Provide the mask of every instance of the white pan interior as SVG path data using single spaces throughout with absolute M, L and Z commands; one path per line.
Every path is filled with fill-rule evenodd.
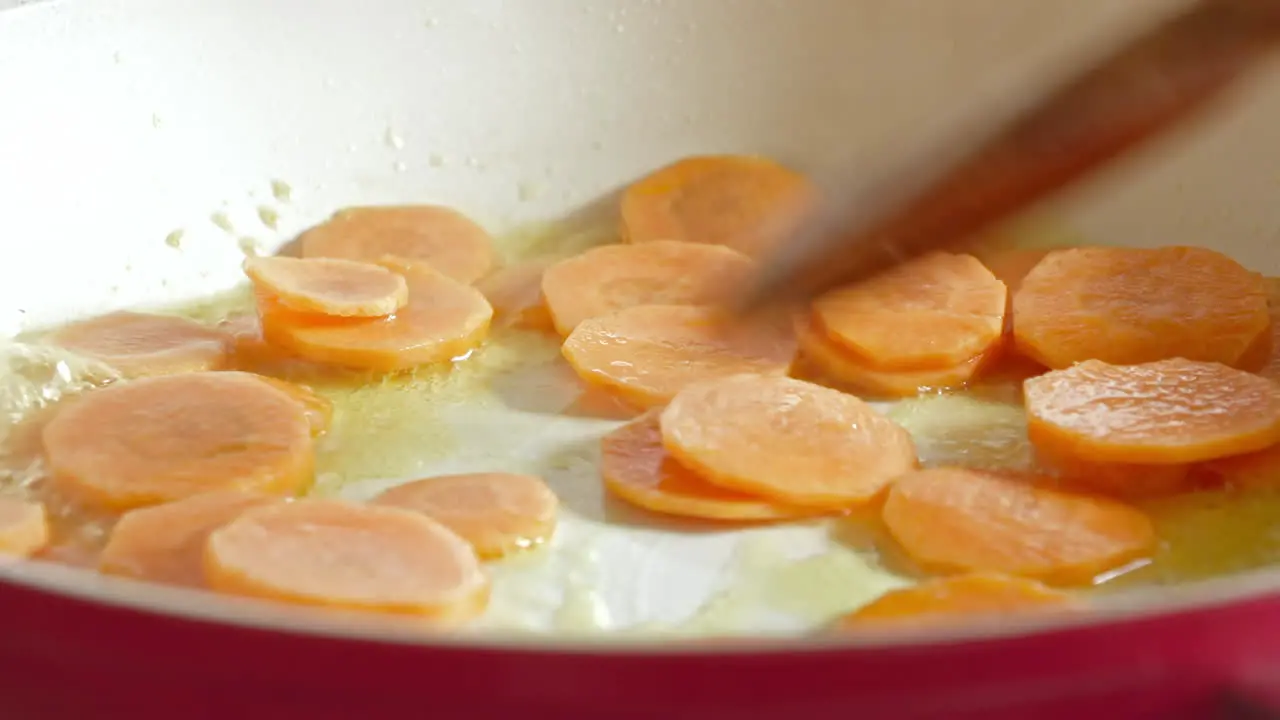
M 833 169 L 874 169 L 954 119 L 978 115 L 988 103 L 1054 72 L 1098 38 L 1120 36 L 1144 18 L 1178 4 L 1161 0 L 967 0 L 961 4 L 921 0 L 539 0 L 380 0 L 362 5 L 343 0 L 88 0 L 38 3 L 0 14 L 0 329 L 3 336 L 114 308 L 158 305 L 200 297 L 238 284 L 245 245 L 271 250 L 342 205 L 429 201 L 458 207 L 516 246 L 529 239 L 531 225 L 571 243 L 607 238 L 614 225 L 610 193 L 639 174 L 684 154 L 711 152 L 761 152 L 819 176 Z M 610 423 L 493 408 L 457 411 L 445 418 L 461 441 L 448 457 L 423 459 L 419 474 L 476 469 L 532 469 L 549 475 L 568 506 L 560 535 L 543 559 L 500 568 L 490 627 L 592 632 L 637 627 L 793 631 L 860 603 L 898 582 L 871 570 L 862 557 L 830 547 L 821 528 L 798 526 L 734 532 L 698 532 L 606 520 L 589 449 Z M 1158 148 L 1053 210 L 1093 241 L 1139 245 L 1194 244 L 1214 247 L 1263 272 L 1280 273 L 1280 138 L 1280 73 L 1248 84 L 1199 128 Z M 360 478 L 340 491 L 360 498 L 398 478 Z M 797 589 L 780 596 L 765 589 L 781 582 Z M 261 210 L 280 218 L 275 229 L 263 225 Z

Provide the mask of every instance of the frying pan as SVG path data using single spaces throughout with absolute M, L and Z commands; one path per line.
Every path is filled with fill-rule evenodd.
M 200 297 L 236 285 L 244 246 L 270 250 L 342 204 L 436 201 L 459 207 L 498 231 L 552 222 L 562 236 L 612 220 L 615 188 L 661 163 L 692 153 L 755 151 L 819 175 L 874 168 L 988 101 L 1027 89 L 1040 74 L 1066 67 L 1096 39 L 1122 34 L 1177 3 L 1158 0 L 821 1 L 623 0 L 296 2 L 289 0 L 70 0 L 30 4 L 0 14 L 0 329 L 10 335 L 82 315 Z M 765 639 L 729 642 L 480 634 L 441 638 L 393 625 L 236 603 L 33 563 L 0 568 L 0 717 L 329 717 L 781 718 L 1263 717 L 1280 681 L 1280 573 L 1268 570 L 1191 585 L 1119 592 L 1086 617 L 846 639 Z M 1208 244 L 1263 272 L 1279 274 L 1280 71 L 1251 81 L 1207 119 L 1052 207 L 1084 235 L 1137 246 Z M 734 539 L 622 528 L 597 553 L 601 602 L 638 623 L 698 604 Z M 510 458 L 540 453 L 540 437 L 510 436 Z M 258 222 L 263 206 L 273 207 L 273 228 Z

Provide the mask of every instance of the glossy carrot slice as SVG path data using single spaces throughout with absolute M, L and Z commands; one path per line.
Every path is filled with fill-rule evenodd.
M 1156 542 L 1155 528 L 1145 514 L 1134 508 L 1104 496 L 1059 492 L 1039 484 L 976 469 L 934 468 L 899 476 L 890 489 L 882 513 L 886 527 L 910 557 L 926 569 L 948 572 L 995 572 L 1032 578 L 1058 584 L 1088 584 L 1095 576 L 1151 554 Z
M 652 411 L 606 435 L 602 441 L 601 473 L 606 488 L 618 498 L 643 509 L 668 515 L 723 521 L 762 521 L 791 519 L 814 515 L 814 510 L 788 506 L 768 501 L 755 496 L 722 488 L 707 482 L 671 458 L 663 446 L 658 411 Z
M 218 592 L 307 605 L 414 615 L 444 621 L 471 619 L 486 607 L 490 584 L 471 545 L 439 523 L 419 513 L 397 508 L 366 506 L 332 500 L 301 500 L 253 508 L 209 535 L 203 560 L 207 585 Z
M 334 411 L 333 403 L 307 386 L 268 376 L 253 375 L 288 395 L 300 404 L 304 410 L 310 426 L 313 437 L 324 434 L 330 427 Z
M 0 497 L 0 555 L 25 558 L 31 556 L 45 547 L 50 541 L 50 529 L 45 509 L 42 504 L 9 497 Z
M 862 505 L 879 496 L 894 478 L 917 467 L 916 447 L 907 431 L 855 397 L 811 383 L 785 377 L 742 375 L 692 384 L 677 394 L 660 416 L 664 447 L 678 462 L 713 484 L 791 505 L 836 509 Z
M 226 336 L 216 330 L 180 317 L 120 311 L 68 325 L 47 336 L 48 342 L 76 353 L 102 361 L 128 377 L 137 377 L 220 369 L 227 365 L 229 352 Z
M 419 263 L 406 263 L 389 259 L 381 261 L 383 265 L 401 274 L 408 282 L 410 302 L 389 319 L 338 318 L 290 312 L 269 296 L 258 295 L 258 307 L 264 335 L 267 341 L 303 358 L 322 364 L 383 372 L 398 371 L 426 364 L 445 362 L 465 354 L 477 347 L 487 335 L 493 310 L 481 293 Z
M 1197 466 L 1193 472 L 1194 477 L 1207 479 L 1234 489 L 1247 490 L 1273 489 L 1280 488 L 1280 445 L 1274 445 L 1259 451 L 1216 459 Z
M 754 257 L 766 253 L 791 233 L 814 205 L 817 191 L 806 177 L 769 160 L 757 157 L 720 155 L 686 157 L 656 171 L 627 188 L 621 200 L 622 234 L 626 241 L 637 243 L 666 240 L 723 245 Z
M 242 373 L 216 372 L 182 374 L 136 380 L 87 393 L 60 410 L 42 430 L 43 447 L 51 473 L 59 488 L 83 502 L 122 510 L 169 502 L 209 491 L 234 489 L 272 494 L 292 494 L 306 488 L 312 480 L 314 457 L 310 423 L 305 410 L 294 398 L 255 377 Z
M 233 520 L 248 509 L 279 501 L 277 497 L 232 490 L 199 494 L 177 501 L 131 511 L 124 514 L 114 527 L 99 558 L 99 570 L 104 573 L 151 582 L 191 587 L 204 587 L 203 560 L 205 544 L 210 533 Z
M 878 370 L 929 370 L 955 367 L 992 350 L 1000 341 L 1004 332 L 1007 297 L 1006 286 L 973 256 L 937 252 L 912 260 L 866 281 L 827 294 L 813 302 L 813 322 L 836 344 L 853 353 L 861 363 Z
M 849 630 L 897 625 L 917 625 L 951 622 L 981 616 L 1007 616 L 1038 612 L 1074 609 L 1080 604 L 1072 595 L 1046 586 L 1034 580 L 991 573 L 975 573 L 928 580 L 914 586 L 890 591 L 839 620 L 836 626 Z
M 582 321 L 608 315 L 616 311 L 640 305 L 715 305 L 726 300 L 749 279 L 753 271 L 753 263 L 745 256 L 728 248 L 665 240 L 633 245 L 608 245 L 594 248 L 550 266 L 543 275 L 542 292 L 556 328 L 563 335 L 569 335 Z
M 1025 406 L 1029 416 L 1029 435 L 1036 447 L 1046 452 L 1096 462 L 1180 465 L 1255 451 L 1280 442 L 1280 385 L 1269 380 L 1219 364 L 1175 359 L 1122 367 L 1093 360 L 1027 380 L 1024 386 Z
M 770 317 L 741 322 L 719 310 L 705 307 L 648 305 L 634 307 L 581 323 L 565 341 L 561 352 L 580 377 L 591 384 L 605 388 L 637 406 L 646 408 L 664 404 L 683 388 L 694 382 L 743 373 L 784 374 L 795 352 L 794 338 L 788 323 Z
M 550 539 L 554 533 L 559 502 L 556 496 L 540 477 L 512 473 L 477 473 L 427 478 L 399 485 L 382 493 L 374 500 L 376 504 L 403 508 L 421 513 L 439 522 L 469 542 L 482 559 L 495 559 L 542 544 Z
M 1125 463 L 1092 462 L 1067 455 L 1063 455 L 1048 447 L 1040 447 L 1035 452 L 1036 462 L 1041 470 L 1061 479 L 1070 488 L 1081 489 L 1124 499 L 1150 498 L 1171 495 L 1194 490 L 1196 485 L 1190 475 L 1191 465 L 1148 465 Z
M 316 366 L 311 363 L 267 342 L 262 333 L 261 321 L 254 312 L 233 315 L 219 322 L 216 328 L 228 337 L 231 350 L 229 364 L 233 369 L 261 374 L 283 375 L 287 376 L 314 370 Z
M 1015 342 L 1020 352 L 1051 368 L 1061 369 L 1086 360 L 1100 360 L 1111 364 L 1130 365 L 1175 358 L 1235 365 L 1269 324 L 1266 280 L 1222 254 L 1202 248 L 1168 247 L 1159 249 L 1079 248 L 1051 252 L 1027 275 L 1013 301 Z
M 544 273 L 550 262 L 546 260 L 537 260 L 512 265 L 501 269 L 489 275 L 477 283 L 476 287 L 486 298 L 493 308 L 495 320 L 506 326 L 536 330 L 554 330 L 550 314 L 542 297 L 542 281 Z
M 883 370 L 872 367 L 845 348 L 839 346 L 807 317 L 796 321 L 796 334 L 802 362 L 795 367 L 796 375 L 806 374 L 805 362 L 809 365 L 819 379 L 841 388 L 863 395 L 882 398 L 900 398 L 914 396 L 918 394 L 965 387 L 991 365 L 1001 352 L 999 347 L 951 367 L 929 370 Z
M 1268 303 L 1271 322 L 1266 330 L 1254 343 L 1242 358 L 1239 364 L 1241 368 L 1257 372 L 1268 379 L 1280 382 L 1280 278 L 1266 278 L 1269 294 Z
M 272 297 L 282 306 L 292 311 L 342 317 L 379 317 L 391 315 L 408 302 L 408 288 L 404 278 L 384 267 L 370 263 L 328 258 L 252 257 L 244 262 L 244 271 L 256 289 Z
M 378 263 L 387 256 L 425 263 L 437 271 L 461 283 L 470 284 L 488 273 L 495 260 L 491 237 L 475 222 L 453 209 L 430 205 L 409 206 L 371 206 L 346 208 L 335 213 L 333 217 L 303 233 L 298 240 L 304 258 L 323 257 Z

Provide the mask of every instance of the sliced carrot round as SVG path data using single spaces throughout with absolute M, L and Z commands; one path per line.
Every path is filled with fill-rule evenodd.
M 365 506 L 333 500 L 303 500 L 254 508 L 209 535 L 203 560 L 207 585 L 220 592 L 300 604 L 417 615 L 442 620 L 464 620 L 481 613 L 488 601 L 489 582 L 472 547 L 456 534 L 422 514 L 397 508 Z
M 104 573 L 151 582 L 193 587 L 204 587 L 203 558 L 206 540 L 211 532 L 230 522 L 248 509 L 281 500 L 275 497 L 238 491 L 215 491 L 152 507 L 138 509 L 125 513 L 115 525 L 99 558 L 99 570 Z
M 954 367 L 987 352 L 1002 339 L 1008 295 L 1004 284 L 973 256 L 937 252 L 927 254 L 863 282 L 825 294 L 813 303 L 814 322 L 837 344 L 856 354 L 861 363 L 880 370 L 916 370 Z
M 601 475 L 606 488 L 620 499 L 643 509 L 664 514 L 712 520 L 739 521 L 761 521 L 790 519 L 814 515 L 813 510 L 773 503 L 755 496 L 722 488 L 705 481 L 670 457 L 663 446 L 658 411 L 650 412 L 606 435 L 602 441 Z
M 304 410 L 310 425 L 313 437 L 323 434 L 329 429 L 334 411 L 333 403 L 317 393 L 310 387 L 268 376 L 258 375 L 251 376 L 267 383 L 286 394 L 299 403 Z
M 314 367 L 311 363 L 267 342 L 263 336 L 261 322 L 256 312 L 232 315 L 218 323 L 217 328 L 228 338 L 231 350 L 229 366 L 235 369 L 249 372 L 288 375 Z
M 950 621 L 982 615 L 1008 615 L 1049 610 L 1073 609 L 1079 602 L 1068 593 L 1048 587 L 1034 580 L 991 573 L 973 573 L 932 579 L 914 586 L 890 591 L 839 620 L 837 626 L 843 629 L 857 629 L 895 624 L 919 624 Z
M 0 497 L 0 555 L 15 557 L 29 557 L 44 548 L 50 540 L 50 530 L 46 512 L 42 504 L 9 497 Z
M 479 556 L 485 559 L 499 558 L 540 544 L 550 539 L 554 532 L 559 500 L 542 479 L 534 476 L 509 473 L 477 473 L 428 478 L 399 485 L 380 494 L 375 500 L 376 504 L 403 508 L 421 513 L 439 522 L 472 544 Z
M 621 200 L 622 234 L 625 240 L 636 243 L 667 240 L 723 245 L 752 256 L 764 254 L 789 235 L 813 206 L 817 192 L 807 178 L 772 161 L 755 156 L 689 156 L 656 171 L 627 188 Z
M 550 261 L 539 260 L 521 263 L 502 268 L 476 283 L 476 287 L 486 298 L 494 310 L 494 318 L 506 325 L 521 328 L 540 330 L 553 330 L 553 322 L 542 296 L 542 278 Z
M 1150 554 L 1156 542 L 1154 527 L 1148 517 L 1138 510 L 1113 499 L 1085 494 L 1070 494 L 1049 489 L 1042 484 L 975 469 L 941 468 L 916 471 L 898 478 L 891 487 L 881 514 L 889 531 L 912 559 L 927 569 L 949 572 L 996 572 L 1033 578 L 1059 584 L 1087 584 L 1097 575 Z
M 264 336 L 267 341 L 303 358 L 322 364 L 385 372 L 401 370 L 430 363 L 445 362 L 467 353 L 479 345 L 487 335 L 493 310 L 481 293 L 422 264 L 385 259 L 381 264 L 401 274 L 407 281 L 410 295 L 408 303 L 391 318 L 337 318 L 289 311 L 269 296 L 259 294 L 258 305 Z
M 1059 478 L 1068 486 L 1120 498 L 1149 498 L 1177 494 L 1194 489 L 1189 465 L 1150 465 L 1123 463 L 1092 462 L 1057 453 L 1053 450 L 1042 447 L 1035 451 L 1036 463 L 1042 471 Z
M 294 311 L 344 317 L 380 317 L 390 315 L 408 302 L 408 288 L 404 278 L 388 269 L 371 263 L 329 258 L 251 257 L 244 262 L 244 271 L 256 289 L 273 297 L 281 306 Z
M 122 510 L 174 501 L 208 491 L 236 489 L 255 492 L 290 494 L 305 488 L 312 480 L 314 457 L 310 423 L 302 406 L 290 396 L 255 377 L 240 373 L 218 372 L 182 374 L 143 379 L 108 387 L 85 394 L 61 409 L 43 429 L 43 446 L 53 478 L 65 491 L 89 503 Z
M 867 395 L 886 398 L 910 397 L 922 393 L 964 387 L 989 366 L 999 354 L 999 348 L 947 368 L 928 370 L 882 370 L 871 367 L 846 349 L 837 345 L 807 317 L 796 321 L 797 341 L 802 360 L 809 363 L 821 379 L 834 385 Z
M 48 342 L 108 364 L 127 377 L 137 377 L 220 369 L 228 363 L 229 349 L 226 336 L 219 331 L 180 317 L 121 311 L 67 325 L 48 336 Z
M 1248 351 L 1240 364 L 1242 368 L 1253 370 L 1265 377 L 1280 382 L 1280 278 L 1267 278 L 1269 297 L 1269 309 L 1271 321 L 1264 335 L 1259 337 L 1252 348 L 1253 356 Z
M 1234 367 L 1269 322 L 1266 281 L 1224 255 L 1208 249 L 1188 247 L 1150 249 L 1098 248 L 1063 249 L 1049 254 L 1027 274 L 1013 301 L 1015 341 L 1020 352 L 1051 368 L 1060 369 L 1085 360 L 1095 359 L 1114 364 L 1137 364 L 1172 358 L 1219 362 Z
M 550 266 L 543 275 L 542 292 L 556 328 L 563 335 L 567 335 L 583 321 L 637 305 L 715 305 L 726 300 L 750 278 L 754 264 L 745 256 L 728 248 L 712 245 L 702 245 L 666 240 L 634 245 L 608 245 L 594 248 Z
M 493 264 L 495 255 L 490 236 L 476 223 L 457 211 L 442 206 L 420 205 L 416 206 L 374 206 L 345 208 L 328 220 L 306 231 L 298 238 L 303 258 L 323 257 L 372 262 L 377 262 L 388 256 L 424 262 L 437 271 L 461 283 L 470 284 L 487 274 Z
M 1274 445 L 1260 451 L 1216 459 L 1199 465 L 1194 469 L 1193 476 L 1200 478 L 1208 478 L 1220 484 L 1239 490 L 1271 490 L 1280 488 L 1280 445 Z
M 864 504 L 879 495 L 894 478 L 916 467 L 917 457 L 913 441 L 907 431 L 855 397 L 811 383 L 785 377 L 742 375 L 693 384 L 679 392 L 660 416 L 664 447 L 677 461 L 713 484 L 798 506 L 838 508 Z
M 1174 359 L 1136 365 L 1120 366 L 1092 360 L 1027 380 L 1024 385 L 1025 406 L 1029 416 L 1029 434 L 1033 443 L 1044 451 L 1088 461 L 1148 464 L 1185 464 L 1259 450 L 1280 441 L 1280 384 L 1220 364 Z
M 667 403 L 682 388 L 699 381 L 743 373 L 784 374 L 795 352 L 794 337 L 788 324 L 769 317 L 740 321 L 715 308 L 687 306 L 641 305 L 582 322 L 565 340 L 561 351 L 578 375 L 588 382 L 606 388 L 639 407 L 650 407 Z

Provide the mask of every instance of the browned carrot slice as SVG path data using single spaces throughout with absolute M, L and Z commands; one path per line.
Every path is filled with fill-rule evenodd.
M 1052 252 L 1030 271 L 1013 301 L 1015 341 L 1020 352 L 1051 368 L 1059 369 L 1089 359 L 1125 365 L 1175 358 L 1235 365 L 1269 323 L 1266 281 L 1222 254 L 1202 248 L 1168 247 L 1159 249 L 1077 248 Z
M 745 256 L 728 248 L 666 240 L 634 245 L 610 245 L 594 248 L 550 266 L 543 275 L 542 292 L 556 328 L 563 335 L 567 335 L 583 321 L 637 305 L 715 305 L 725 300 L 748 279 L 753 271 L 753 263 Z
M 859 629 L 901 624 L 933 624 L 986 615 L 1005 616 L 1050 610 L 1075 609 L 1079 602 L 1068 593 L 1053 589 L 1033 580 L 992 573 L 973 573 L 928 580 L 917 585 L 888 592 L 839 620 L 837 626 L 843 629 Z
M 264 381 L 288 395 L 296 401 L 303 407 L 310 425 L 313 437 L 324 434 L 330 426 L 334 410 L 332 402 L 317 393 L 310 387 L 268 376 L 254 375 L 257 379 Z
M 743 373 L 784 374 L 795 352 L 794 337 L 788 324 L 769 317 L 750 321 L 737 321 L 716 308 L 687 306 L 642 305 L 583 322 L 565 340 L 562 351 L 572 368 L 587 382 L 604 387 L 641 408 L 664 404 L 683 388 L 697 381 Z
M 951 572 L 996 572 L 1033 578 L 1057 584 L 1086 584 L 1102 572 L 1115 569 L 1152 552 L 1156 541 L 1153 525 L 1143 512 L 1115 500 L 1100 496 L 1062 493 L 1040 485 L 977 469 L 939 468 L 918 471 L 898 478 L 891 487 L 881 515 L 892 535 L 912 559 L 927 569 Z
M 802 362 L 795 367 L 796 375 L 804 374 L 804 362 L 809 363 L 819 378 L 836 386 L 874 397 L 891 398 L 911 397 L 920 393 L 965 387 L 1000 355 L 1000 349 L 996 348 L 952 367 L 928 370 L 882 370 L 871 367 L 846 349 L 837 345 L 807 317 L 796 321 L 796 333 Z
M 624 192 L 621 203 L 622 235 L 626 241 L 637 243 L 667 240 L 724 245 L 751 256 L 758 256 L 771 249 L 791 232 L 812 208 L 816 197 L 816 190 L 804 176 L 767 159 L 741 156 L 696 156 L 685 158 L 660 169 L 633 184 Z
M 842 508 L 863 504 L 877 497 L 894 478 L 918 466 L 915 447 L 907 431 L 855 397 L 811 383 L 785 377 L 742 375 L 692 384 L 679 392 L 660 416 L 664 447 L 677 461 L 713 484 L 790 504 L 807 507 Z
M 1145 498 L 1165 496 L 1193 490 L 1196 484 L 1190 479 L 1190 465 L 1149 465 L 1122 463 L 1107 463 L 1093 462 L 1057 453 L 1054 449 L 1042 447 L 1035 450 L 1036 463 L 1042 471 L 1059 478 L 1069 487 L 1121 498 Z
M 813 302 L 814 325 L 826 331 L 832 341 L 854 353 L 863 364 L 879 370 L 911 370 L 952 368 L 987 352 L 1002 339 L 1008 295 L 1005 286 L 982 263 L 972 256 L 937 252 L 912 260 L 865 282 L 831 292 Z
M 385 372 L 401 370 L 430 363 L 445 362 L 465 354 L 479 345 L 487 335 L 493 310 L 478 290 L 449 278 L 420 263 L 408 263 L 387 259 L 381 264 L 403 275 L 409 285 L 410 301 L 391 318 L 338 318 L 288 311 L 269 296 L 259 295 L 258 305 L 264 336 L 270 342 L 300 357 L 322 364 Z
M 1092 360 L 1027 380 L 1024 386 L 1025 406 L 1029 416 L 1029 436 L 1039 450 L 1093 462 L 1180 465 L 1259 450 L 1280 441 L 1280 384 L 1220 364 L 1173 359 L 1122 367 Z
M 0 555 L 15 557 L 29 557 L 42 549 L 48 544 L 50 537 L 49 526 L 44 506 L 39 503 L 24 501 L 9 497 L 0 497 Z
M 469 284 L 484 276 L 494 264 L 494 253 L 490 236 L 477 224 L 457 211 L 442 206 L 421 205 L 417 206 L 375 206 L 346 208 L 338 212 L 329 220 L 308 230 L 299 237 L 302 257 L 326 257 L 371 262 L 377 262 L 388 256 L 424 262 L 437 271 L 461 283 Z
M 555 529 L 559 500 L 543 480 L 535 476 L 507 473 L 478 473 L 428 478 L 407 483 L 387 490 L 374 499 L 376 504 L 398 507 L 419 512 L 439 522 L 472 544 L 480 558 L 493 559 L 538 545 L 550 539 Z
M 671 515 L 713 520 L 738 521 L 760 521 L 789 519 L 814 515 L 814 510 L 773 503 L 758 497 L 718 487 L 705 481 L 670 457 L 663 446 L 659 422 L 659 411 L 654 410 L 606 435 L 602 442 L 601 474 L 606 488 L 620 499 L 646 510 Z
M 280 500 L 272 496 L 236 491 L 216 491 L 157 506 L 133 510 L 123 515 L 115 526 L 99 558 L 99 569 L 104 573 L 152 582 L 192 587 L 204 587 L 203 556 L 206 541 L 210 533 L 226 524 L 248 509 Z
M 128 509 L 173 501 L 212 490 L 238 490 L 286 494 L 300 491 L 312 481 L 313 451 L 310 423 L 302 406 L 289 395 L 250 375 L 228 372 L 180 374 L 132 381 L 84 394 L 59 411 L 43 429 L 43 444 L 51 473 L 61 488 L 82 501 L 117 509 Z
M 184 372 L 220 369 L 228 362 L 229 350 L 226 337 L 218 331 L 180 317 L 121 311 L 68 325 L 51 334 L 47 339 L 51 343 L 80 354 L 100 360 L 110 365 L 127 377 L 151 376 Z
M 515 327 L 539 330 L 553 330 L 553 322 L 542 296 L 542 278 L 550 261 L 538 260 L 512 265 L 498 270 L 477 283 L 476 287 L 486 298 L 494 310 L 494 318 L 503 324 Z
M 256 289 L 271 296 L 284 307 L 292 311 L 344 317 L 380 317 L 390 315 L 405 305 L 408 299 L 408 287 L 403 277 L 384 267 L 370 263 L 328 258 L 252 257 L 245 261 L 244 270 Z
M 456 534 L 422 514 L 397 508 L 364 506 L 333 500 L 303 500 L 253 508 L 209 535 L 203 564 L 207 584 L 215 591 L 299 604 L 416 615 L 447 621 L 465 620 L 482 612 L 488 601 L 489 583 L 471 546 Z

